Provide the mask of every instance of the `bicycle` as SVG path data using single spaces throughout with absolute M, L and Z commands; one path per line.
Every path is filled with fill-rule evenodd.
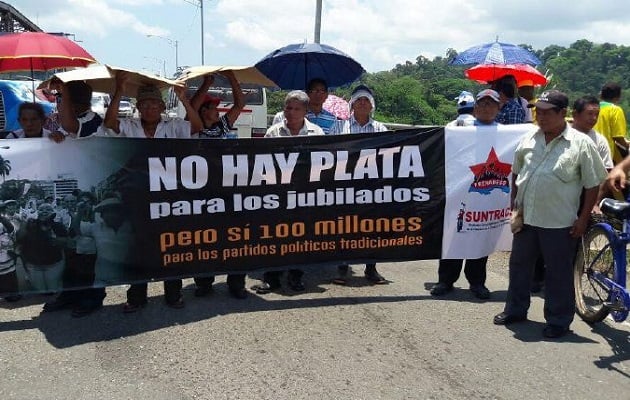
M 626 247 L 630 242 L 630 202 L 611 199 L 606 198 L 601 202 L 600 207 L 603 215 L 594 215 L 593 222 L 582 239 L 576 257 L 574 265 L 574 280 L 576 303 L 576 311 L 583 320 L 589 323 L 594 323 L 602 321 L 610 314 L 615 322 L 621 322 L 627 319 L 630 309 L 630 293 L 626 286 L 627 264 Z

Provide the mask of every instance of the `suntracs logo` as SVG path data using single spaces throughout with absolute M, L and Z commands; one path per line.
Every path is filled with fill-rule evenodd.
M 511 171 L 511 164 L 501 162 L 498 157 L 493 147 L 491 149 L 487 159 L 484 163 L 477 164 L 469 167 L 475 176 L 469 188 L 468 192 L 477 192 L 485 195 L 489 195 L 493 189 L 498 189 L 506 193 L 510 192 L 509 178 Z

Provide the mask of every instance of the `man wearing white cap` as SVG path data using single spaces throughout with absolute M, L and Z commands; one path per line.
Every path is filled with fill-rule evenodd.
M 375 103 L 372 91 L 366 85 L 359 85 L 352 93 L 349 104 L 351 115 L 349 119 L 344 121 L 338 121 L 331 129 L 331 134 L 354 133 L 361 133 L 380 132 L 388 130 L 386 126 L 380 122 L 376 121 L 372 118 L 372 113 L 375 107 Z M 367 280 L 374 284 L 386 284 L 389 282 L 377 272 L 375 263 L 368 263 L 365 269 L 365 276 Z M 333 280 L 333 283 L 342 285 L 346 284 L 349 267 L 346 263 L 338 266 L 338 277 Z
M 372 91 L 366 85 L 359 85 L 352 93 L 349 103 L 351 117 L 347 120 L 339 120 L 331 129 L 330 134 L 351 133 L 363 133 L 387 131 L 387 127 L 380 122 L 376 121 L 372 118 L 372 114 L 375 108 L 375 102 Z
M 473 94 L 467 91 L 462 91 L 455 99 L 457 102 L 457 111 L 458 115 L 456 119 L 448 123 L 447 126 L 469 126 L 474 124 L 475 118 L 473 112 L 475 101 Z

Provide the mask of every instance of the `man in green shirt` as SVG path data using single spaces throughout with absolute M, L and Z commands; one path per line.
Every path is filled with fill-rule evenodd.
M 565 120 L 569 98 L 561 91 L 551 90 L 543 93 L 534 104 L 538 127 L 526 134 L 516 148 L 512 169 L 512 209 L 520 208 L 524 212 L 524 228 L 514 235 L 509 265 L 509 286 L 504 311 L 494 317 L 494 324 L 505 325 L 526 320 L 530 301 L 530 286 L 534 264 L 541 254 L 546 263 L 544 317 L 547 323 L 543 331 L 543 337 L 557 338 L 566 334 L 573 319 L 575 298 L 573 279 L 573 261 L 578 239 L 584 234 L 597 196 L 600 183 L 605 179 L 607 172 L 592 140 L 569 126 Z M 580 209 L 580 194 L 584 192 L 582 205 Z

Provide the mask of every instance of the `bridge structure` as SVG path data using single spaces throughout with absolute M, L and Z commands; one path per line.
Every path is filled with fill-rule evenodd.
M 4 33 L 31 32 L 42 32 L 42 29 L 40 28 L 10 4 L 0 1 L 0 34 Z

